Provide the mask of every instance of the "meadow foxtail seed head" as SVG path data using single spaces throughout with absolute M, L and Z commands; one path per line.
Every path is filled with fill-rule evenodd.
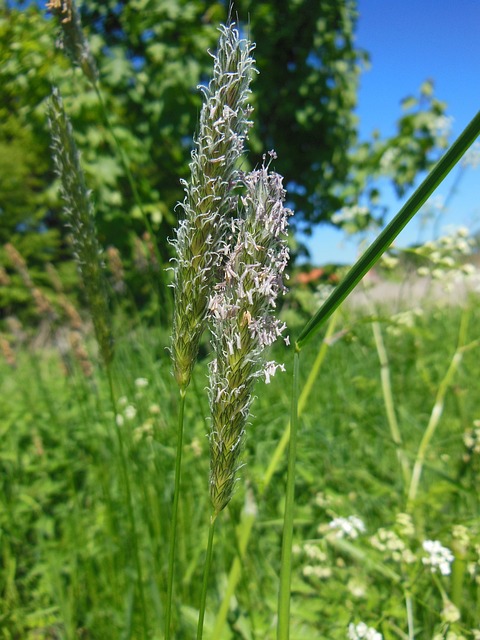
M 65 113 L 59 90 L 53 89 L 48 114 L 52 140 L 52 151 L 56 172 L 61 181 L 61 194 L 64 201 L 63 211 L 66 223 L 71 230 L 74 252 L 85 289 L 88 303 L 91 313 L 97 340 L 104 363 L 108 365 L 113 358 L 113 343 L 111 331 L 106 284 L 103 272 L 103 265 L 100 259 L 101 252 L 96 233 L 93 206 L 90 193 L 87 189 L 78 153 L 74 139 L 71 125 Z
M 282 185 L 282 177 L 263 167 L 242 177 L 245 191 L 238 201 L 237 217 L 230 221 L 230 234 L 224 241 L 223 250 L 225 267 L 223 281 L 217 285 L 209 300 L 210 319 L 215 357 L 210 366 L 209 394 L 211 415 L 210 452 L 210 494 L 215 513 L 219 513 L 231 499 L 235 484 L 246 425 L 252 400 L 253 388 L 257 378 L 264 376 L 267 384 L 277 368 L 283 369 L 283 365 L 264 361 L 263 352 L 287 327 L 274 316 L 277 297 L 285 291 L 282 275 L 288 262 L 289 255 L 286 239 L 288 218 L 292 212 L 284 206 L 285 192 Z
M 174 243 L 176 253 L 173 284 L 175 299 L 172 344 L 171 348 L 174 376 L 180 388 L 185 389 L 189 384 L 194 363 L 197 357 L 200 338 L 204 330 L 208 307 L 208 297 L 216 281 L 218 269 L 222 259 L 222 248 L 228 227 L 233 198 L 232 193 L 239 180 L 238 166 L 249 127 L 251 108 L 248 104 L 249 87 L 255 68 L 251 53 L 254 46 L 249 42 L 241 39 L 234 25 L 221 26 L 217 53 L 214 59 L 213 77 L 208 87 L 201 87 L 205 98 L 201 112 L 199 130 L 190 164 L 191 176 L 189 181 L 184 181 L 185 198 L 181 205 L 184 215 L 178 226 Z

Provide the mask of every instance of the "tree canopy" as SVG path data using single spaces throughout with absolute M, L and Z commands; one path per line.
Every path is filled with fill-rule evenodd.
M 278 155 L 274 168 L 284 176 L 290 203 L 296 214 L 293 225 L 308 232 L 316 223 L 328 221 L 344 206 L 353 207 L 363 200 L 369 213 L 365 220 L 382 216 L 377 177 L 388 176 L 400 192 L 412 184 L 418 172 L 426 168 L 445 141 L 435 128 L 435 120 L 443 114 L 444 106 L 434 98 L 430 85 L 425 85 L 419 99 L 413 98 L 399 122 L 397 135 L 387 140 L 377 137 L 359 144 L 355 111 L 359 74 L 369 56 L 355 46 L 356 0 L 237 0 L 232 16 L 239 18 L 242 30 L 256 43 L 255 55 L 260 73 L 253 83 L 254 128 L 250 137 L 248 163 L 258 166 L 264 153 L 274 148 Z M 144 221 L 93 86 L 55 47 L 57 24 L 41 5 L 9 2 L 0 8 L 0 218 L 0 246 L 10 240 L 35 269 L 48 261 L 63 264 L 69 254 L 68 239 L 61 222 L 61 209 L 50 157 L 45 105 L 53 84 L 59 85 L 73 124 L 89 186 L 93 190 L 101 244 L 117 246 L 128 266 L 134 258 L 135 248 L 145 230 Z M 112 130 L 122 148 L 135 182 L 142 209 L 147 215 L 162 262 L 170 257 L 169 237 L 176 222 L 175 204 L 184 197 L 179 179 L 186 177 L 201 101 L 198 85 L 209 81 L 211 66 L 209 51 L 215 48 L 220 23 L 228 19 L 228 3 L 202 0 L 90 0 L 81 6 L 82 25 L 99 69 L 100 86 Z M 389 162 L 380 162 L 390 148 Z

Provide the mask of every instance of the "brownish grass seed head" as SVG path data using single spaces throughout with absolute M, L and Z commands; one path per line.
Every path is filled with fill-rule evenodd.
M 79 13 L 74 0 L 51 0 L 46 3 L 46 7 L 57 19 L 59 23 L 59 35 L 57 41 L 57 46 L 65 52 L 75 66 L 79 66 L 84 74 L 94 86 L 98 80 L 98 70 L 93 57 L 87 40 L 83 32 Z
M 0 334 L 0 351 L 4 359 L 9 366 L 13 369 L 15 369 L 17 365 L 17 362 L 15 354 L 11 346 L 9 341 L 5 335 Z
M 108 365 L 113 359 L 113 341 L 110 323 L 110 317 L 106 284 L 102 262 L 100 258 L 101 252 L 96 233 L 93 207 L 90 192 L 87 190 L 79 156 L 73 136 L 71 125 L 65 113 L 59 92 L 54 88 L 49 105 L 49 120 L 52 138 L 52 150 L 56 170 L 61 182 L 61 192 L 64 202 L 63 211 L 66 223 L 70 227 L 74 253 L 78 264 L 93 322 L 97 340 L 104 363 Z

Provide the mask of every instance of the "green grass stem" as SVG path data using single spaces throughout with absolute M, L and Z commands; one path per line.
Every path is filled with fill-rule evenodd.
M 125 488 L 126 493 L 127 511 L 129 520 L 132 544 L 137 572 L 137 579 L 141 608 L 143 628 L 143 637 L 147 638 L 148 634 L 147 613 L 144 589 L 143 574 L 139 550 L 137 530 L 133 507 L 131 486 L 130 481 L 124 443 L 121 427 L 118 426 L 116 421 L 117 415 L 117 409 L 112 376 L 111 365 L 107 363 L 106 368 L 111 403 L 114 415 L 113 420 L 120 457 L 120 461 Z
M 439 385 L 434 404 L 429 420 L 421 441 L 418 450 L 413 468 L 412 475 L 407 498 L 407 511 L 412 512 L 417 495 L 427 450 L 439 424 L 444 408 L 446 394 L 451 385 L 462 360 L 464 351 L 477 345 L 478 341 L 475 341 L 469 345 L 465 345 L 469 315 L 464 313 L 461 322 L 457 347 L 445 375 Z
M 165 612 L 165 640 L 169 640 L 171 636 L 171 619 L 173 591 L 176 540 L 178 520 L 178 509 L 180 490 L 183 443 L 184 423 L 184 414 L 186 393 L 186 389 L 180 389 L 180 400 L 178 414 L 178 426 L 175 465 L 174 494 L 171 518 L 168 564 L 167 591 L 167 600 Z
M 217 613 L 212 634 L 212 640 L 221 640 L 222 634 L 227 618 L 230 606 L 231 600 L 234 595 L 237 585 L 241 578 L 243 566 L 243 561 L 256 518 L 255 514 L 250 512 L 244 512 L 242 520 L 239 527 L 238 536 L 238 543 L 239 551 L 233 562 L 228 576 L 228 580 L 223 595 L 223 599 L 220 607 Z
M 222 632 L 226 622 L 231 599 L 234 594 L 242 573 L 243 566 L 242 561 L 252 533 L 255 520 L 255 515 L 245 513 L 239 528 L 239 534 L 241 554 L 235 558 L 230 569 L 222 603 L 217 613 L 212 636 L 212 640 L 220 640 Z M 333 314 L 330 319 L 326 332 L 299 398 L 298 409 L 299 417 L 305 408 L 329 348 L 335 339 L 335 330 L 339 314 Z M 279 442 L 271 458 L 268 466 L 263 476 L 260 488 L 260 497 L 264 495 L 281 461 L 290 438 L 290 420 L 286 426 Z
M 408 640 L 415 640 L 415 631 L 413 611 L 413 604 L 412 597 L 409 591 L 405 591 L 405 601 L 407 622 L 408 634 Z
M 300 395 L 298 405 L 298 414 L 302 414 L 326 356 L 329 347 L 334 334 L 337 321 L 337 315 L 333 315 L 330 320 L 325 336 L 321 343 L 320 347 L 313 365 L 311 368 L 305 384 Z M 288 444 L 290 436 L 290 421 L 289 421 L 273 454 L 262 480 L 261 491 L 262 495 L 268 486 L 283 457 L 284 452 Z
M 384 401 L 387 419 L 389 426 L 392 440 L 396 448 L 396 454 L 399 461 L 402 473 L 405 492 L 410 482 L 410 466 L 404 448 L 401 434 L 396 415 L 391 383 L 390 366 L 379 322 L 372 322 L 372 329 L 380 365 L 380 374 L 382 393 Z
M 203 634 L 203 630 L 208 582 L 210 574 L 213 550 L 213 543 L 217 514 L 213 513 L 210 518 L 210 523 L 207 546 L 203 578 L 198 622 L 197 629 L 197 640 L 202 640 Z
M 296 341 L 297 347 L 300 349 L 311 340 L 329 316 L 334 312 L 353 290 L 364 276 L 378 260 L 437 187 L 445 178 L 480 134 L 480 112 L 478 112 L 450 148 L 438 162 L 393 219 L 384 229 L 349 271 L 345 277 L 302 330 Z
M 285 508 L 282 542 L 279 597 L 278 602 L 278 613 L 277 640 L 288 640 L 290 623 L 290 596 L 292 553 L 293 527 L 295 480 L 296 452 L 298 425 L 298 400 L 299 378 L 299 352 L 297 348 L 294 353 L 290 430 Z

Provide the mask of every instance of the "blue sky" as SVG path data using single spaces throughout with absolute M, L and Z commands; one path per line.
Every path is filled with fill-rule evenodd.
M 417 94 L 420 86 L 426 79 L 434 79 L 436 97 L 447 103 L 447 115 L 452 117 L 452 142 L 480 109 L 480 0 L 358 0 L 359 16 L 356 44 L 370 53 L 372 67 L 361 76 L 357 113 L 360 119 L 360 138 L 368 137 L 376 127 L 386 136 L 394 132 L 394 125 L 400 114 L 400 100 L 408 95 Z M 466 226 L 475 231 L 480 230 L 480 166 L 464 172 L 459 188 L 441 222 L 446 226 Z M 346 241 L 342 233 L 322 224 L 308 242 L 312 255 L 312 262 L 319 264 L 330 262 L 348 263 L 354 261 L 357 254 L 356 241 Z M 398 241 L 400 247 L 419 240 L 419 223 L 414 219 L 402 233 Z M 456 174 L 455 168 L 450 177 L 437 189 L 434 196 L 446 196 Z M 387 193 L 387 202 L 393 215 L 404 202 Z M 431 232 L 423 231 L 422 238 L 431 237 Z

